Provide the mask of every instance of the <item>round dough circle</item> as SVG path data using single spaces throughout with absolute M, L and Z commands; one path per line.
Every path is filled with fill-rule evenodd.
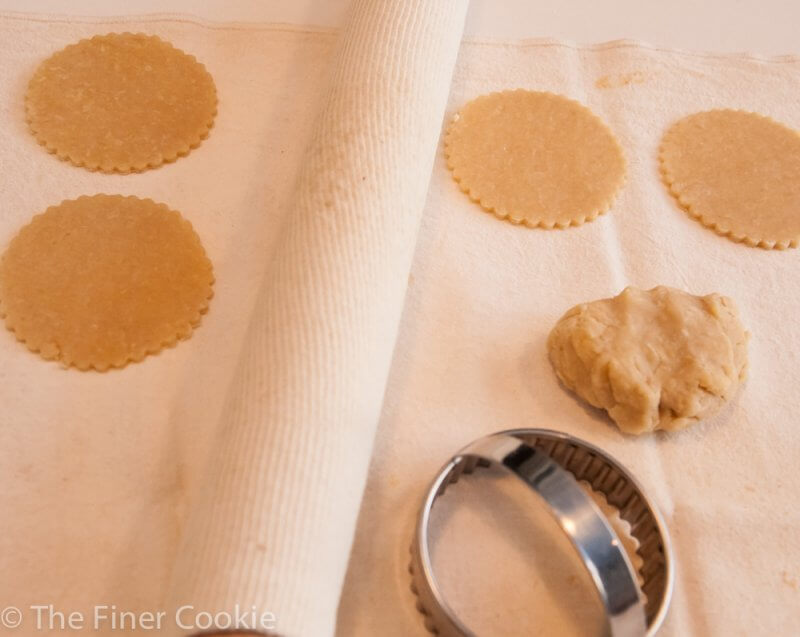
M 660 152 L 660 161 L 663 178 L 671 193 L 685 210 L 703 224 L 722 235 L 751 246 L 782 249 L 797 246 L 800 235 L 800 134 L 793 130 L 766 117 L 750 112 L 731 110 L 712 110 L 691 115 L 674 124 L 663 137 Z
M 93 368 L 100 371 L 138 361 L 189 335 L 207 309 L 214 279 L 211 264 L 192 225 L 177 212 L 147 199 L 101 194 L 63 202 L 34 217 L 15 237 L 0 260 L 0 316 L 4 316 L 6 324 L 28 348 L 49 360 L 57 359 L 82 370 Z
M 513 223 L 545 228 L 562 228 L 592 220 L 608 210 L 625 177 L 625 161 L 619 144 L 607 126 L 586 107 L 577 102 L 555 94 L 520 90 L 480 96 L 463 107 L 448 128 L 445 140 L 447 163 L 461 189 L 488 211 Z
M 25 100 L 28 125 L 39 143 L 60 158 L 92 170 L 125 173 L 156 167 L 186 154 L 206 137 L 215 117 L 217 101 L 213 79 L 202 64 L 158 37 L 139 34 L 124 33 L 96 36 L 68 46 L 41 63 L 30 80 Z
M 641 572 L 644 562 L 643 558 L 639 555 L 640 542 L 633 534 L 631 524 L 623 518 L 619 509 L 610 503 L 603 492 L 595 490 L 587 480 L 582 480 L 578 483 L 584 491 L 589 494 L 620 540 L 632 566 L 641 592 L 644 582 Z

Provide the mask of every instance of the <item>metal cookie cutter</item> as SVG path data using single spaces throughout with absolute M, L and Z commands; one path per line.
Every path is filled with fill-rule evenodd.
M 476 467 L 500 466 L 522 479 L 543 501 L 577 550 L 596 587 L 606 612 L 606 634 L 612 637 L 653 637 L 664 621 L 672 594 L 674 570 L 669 537 L 662 518 L 634 478 L 618 462 L 595 446 L 564 433 L 542 429 L 517 429 L 496 433 L 477 440 L 463 449 L 444 466 L 433 481 L 421 506 L 411 549 L 412 590 L 418 597 L 417 608 L 424 615 L 426 628 L 444 637 L 475 637 L 456 616 L 443 597 L 433 571 L 428 539 L 429 523 L 434 502 L 463 474 L 472 473 Z M 643 583 L 640 589 L 635 573 L 618 537 L 592 499 L 577 483 L 585 479 L 595 491 L 600 491 L 630 525 L 632 534 L 639 542 L 638 553 L 644 562 L 640 572 Z

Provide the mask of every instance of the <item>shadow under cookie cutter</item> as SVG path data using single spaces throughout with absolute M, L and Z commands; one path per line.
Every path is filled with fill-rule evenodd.
M 471 473 L 478 467 L 500 466 L 521 479 L 539 496 L 577 551 L 595 586 L 606 613 L 606 635 L 613 637 L 653 637 L 663 623 L 670 603 L 674 580 L 674 566 L 669 536 L 662 518 L 632 475 L 614 459 L 596 446 L 564 433 L 542 429 L 516 429 L 496 433 L 476 440 L 456 454 L 440 471 L 432 482 L 419 511 L 411 553 L 412 590 L 418 597 L 417 608 L 424 615 L 426 628 L 444 637 L 475 637 L 473 633 L 460 621 L 444 599 L 433 571 L 428 535 L 431 512 L 436 501 L 461 475 Z M 599 491 L 630 525 L 632 535 L 640 542 L 637 551 L 643 561 L 640 588 L 634 569 L 617 535 L 593 500 L 577 483 L 586 480 L 594 490 Z

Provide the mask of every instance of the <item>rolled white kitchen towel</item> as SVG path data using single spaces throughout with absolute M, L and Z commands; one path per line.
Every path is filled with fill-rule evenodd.
M 274 634 L 317 637 L 332 634 L 402 308 L 418 227 L 426 196 L 468 0 L 354 0 L 329 92 L 299 179 L 293 203 L 267 272 L 229 399 L 205 488 L 197 495 L 174 571 L 171 603 L 189 604 L 199 611 L 254 610 L 275 615 Z

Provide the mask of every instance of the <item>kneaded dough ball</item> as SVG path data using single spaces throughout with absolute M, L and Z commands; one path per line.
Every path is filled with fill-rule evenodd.
M 578 305 L 567 312 L 554 327 L 548 338 L 548 353 L 557 375 L 566 386 L 592 405 L 604 409 L 625 433 L 640 434 L 658 429 L 677 430 L 709 417 L 733 396 L 746 375 L 748 334 L 741 325 L 735 305 L 731 299 L 717 294 L 695 296 L 672 288 L 660 286 L 647 291 L 629 287 L 616 297 Z

